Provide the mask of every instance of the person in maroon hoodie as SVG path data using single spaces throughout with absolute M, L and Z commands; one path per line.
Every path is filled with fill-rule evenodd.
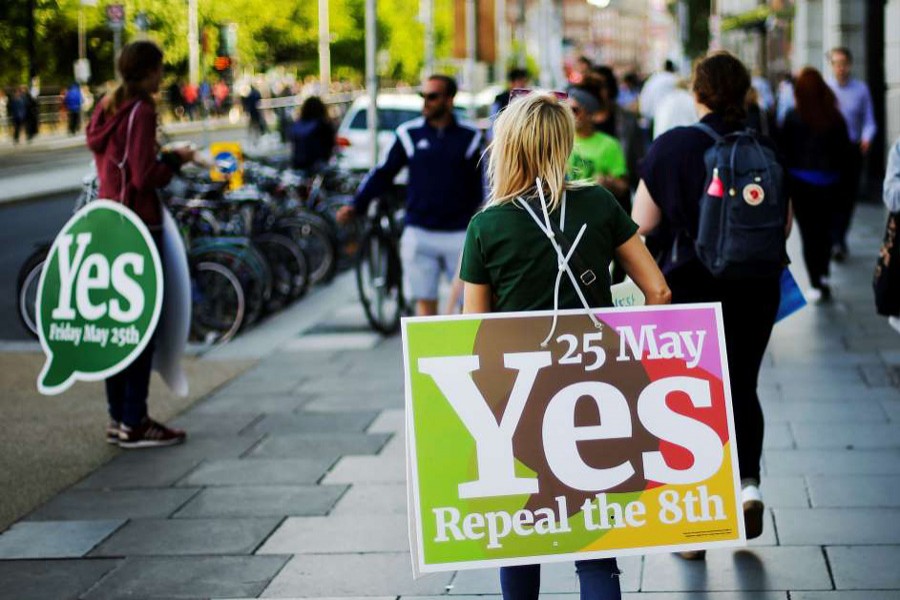
M 161 243 L 162 209 L 155 190 L 167 184 L 182 164 L 194 158 L 193 149 L 181 148 L 160 156 L 156 138 L 157 113 L 153 94 L 158 93 L 163 71 L 163 54 L 159 47 L 148 41 L 137 41 L 123 47 L 117 64 L 121 77 L 120 85 L 95 110 L 87 130 L 87 144 L 94 154 L 99 181 L 99 197 L 120 202 L 135 212 L 147 226 L 159 249 Z M 152 339 L 139 357 L 124 370 L 106 380 L 106 389 L 110 419 L 106 432 L 107 442 L 125 448 L 140 448 L 172 445 L 183 442 L 186 436 L 184 431 L 169 428 L 148 417 L 147 399 L 154 346 Z

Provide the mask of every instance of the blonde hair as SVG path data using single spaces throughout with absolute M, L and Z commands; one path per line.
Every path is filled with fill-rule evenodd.
M 575 133 L 575 123 L 571 108 L 551 94 L 533 93 L 522 98 L 513 100 L 500 114 L 494 124 L 494 138 L 488 149 L 489 155 L 488 172 L 491 189 L 488 206 L 499 205 L 511 202 L 518 196 L 532 196 L 536 194 L 536 179 L 541 178 L 549 210 L 555 210 L 560 204 L 564 190 L 589 185 L 584 182 L 566 182 L 567 162 L 573 148 Z

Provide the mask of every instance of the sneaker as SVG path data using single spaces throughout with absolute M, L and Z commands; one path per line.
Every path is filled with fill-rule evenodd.
M 747 540 L 756 538 L 761 535 L 763 528 L 763 516 L 764 506 L 760 490 L 755 483 L 745 483 L 742 485 L 741 496 Z
M 106 441 L 108 444 L 115 445 L 119 443 L 120 423 L 116 421 L 110 421 L 106 428 Z
M 121 448 L 131 449 L 170 446 L 182 443 L 186 437 L 186 433 L 182 430 L 169 428 L 145 416 L 143 423 L 139 426 L 132 428 L 123 423 L 120 428 L 118 444 Z

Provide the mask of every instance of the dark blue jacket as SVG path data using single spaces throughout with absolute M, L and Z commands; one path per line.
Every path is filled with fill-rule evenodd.
M 83 97 L 80 88 L 76 85 L 71 85 L 68 89 L 65 95 L 64 102 L 67 109 L 72 112 L 79 112 L 81 109 L 83 101 Z
M 428 124 L 424 118 L 418 118 L 397 127 L 397 138 L 384 162 L 370 173 L 362 183 L 353 200 L 356 213 L 364 215 L 371 200 L 388 189 L 399 171 L 405 166 L 409 167 L 406 210 L 406 224 L 429 230 L 442 231 L 461 231 L 466 229 L 470 219 L 482 203 L 483 193 L 482 174 L 479 164 L 483 137 L 476 127 L 466 122 L 454 120 L 446 128 L 439 130 Z

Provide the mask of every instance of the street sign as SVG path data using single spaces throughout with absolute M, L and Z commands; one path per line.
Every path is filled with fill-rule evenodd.
M 125 17 L 125 6 L 121 4 L 111 4 L 106 6 L 107 23 L 110 28 L 114 30 L 120 30 L 124 27 Z
M 85 58 L 74 61 L 74 76 L 76 81 L 83 84 L 89 82 L 91 75 L 90 61 Z
M 38 377 L 38 390 L 47 396 L 62 393 L 77 380 L 98 381 L 119 373 L 134 361 L 146 347 L 158 324 L 163 296 L 163 275 L 159 252 L 146 226 L 131 210 L 119 203 L 107 200 L 96 200 L 78 211 L 66 224 L 53 243 L 39 282 L 36 311 L 39 339 L 47 359 Z

